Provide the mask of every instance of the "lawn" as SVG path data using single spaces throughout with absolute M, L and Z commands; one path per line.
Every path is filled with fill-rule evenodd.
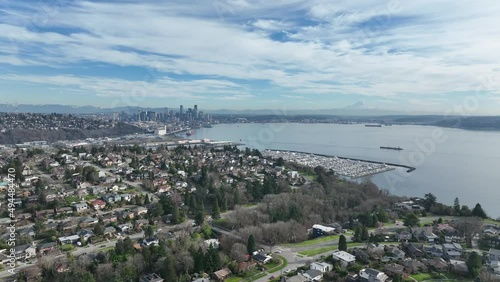
M 268 272 L 271 273 L 273 273 L 279 271 L 283 269 L 288 266 L 288 261 L 283 256 L 279 256 L 279 257 L 281 260 L 281 264 L 273 268 L 269 268 Z
M 483 219 L 484 224 L 485 223 L 492 224 L 500 224 L 500 221 L 499 221 L 489 218 L 485 219 Z
M 242 278 L 240 277 L 234 276 L 232 276 L 228 278 L 224 281 L 229 282 L 238 282 L 242 280 Z
M 315 249 L 312 249 L 300 252 L 298 253 L 305 256 L 313 256 L 327 252 L 337 250 L 338 248 L 338 246 L 328 246 L 326 247 L 319 248 Z
M 366 243 L 360 242 L 350 242 L 352 243 L 348 243 L 347 246 L 349 248 L 362 246 L 367 244 Z
M 409 276 L 411 277 L 418 281 L 423 281 L 427 280 L 432 279 L 432 276 L 430 274 L 426 273 L 417 273 L 419 274 L 414 274 Z
M 338 242 L 340 235 L 332 235 L 330 236 L 326 236 L 313 239 L 297 243 L 288 244 L 284 244 L 283 246 L 290 247 L 299 247 L 317 244 L 326 242 L 330 241 L 334 241 Z

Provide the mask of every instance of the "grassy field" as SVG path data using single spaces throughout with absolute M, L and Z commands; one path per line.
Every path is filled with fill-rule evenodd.
M 279 271 L 283 269 L 288 266 L 288 261 L 283 256 L 279 256 L 280 260 L 281 260 L 281 264 L 273 268 L 271 268 L 267 271 L 270 273 L 273 273 Z
M 289 244 L 285 244 L 282 246 L 289 247 L 301 247 L 306 246 L 313 245 L 330 241 L 333 241 L 338 242 L 340 235 L 332 235 L 330 236 L 326 236 L 313 239 L 297 243 Z
M 306 256 L 313 256 L 327 252 L 337 250 L 338 248 L 338 246 L 327 246 L 320 248 L 307 250 L 305 251 L 299 252 L 299 254 Z
M 500 224 L 500 221 L 498 221 L 493 219 L 487 218 L 489 219 L 484 219 L 483 221 L 484 223 L 493 224 Z
M 427 280 L 432 279 L 431 275 L 427 273 L 417 273 L 419 274 L 414 274 L 409 276 L 411 277 L 418 281 L 423 281 Z

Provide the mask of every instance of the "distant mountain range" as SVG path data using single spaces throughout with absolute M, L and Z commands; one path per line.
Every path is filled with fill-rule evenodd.
M 415 124 L 478 130 L 500 130 L 500 116 L 472 116 L 468 117 L 454 116 L 433 115 L 423 112 L 418 113 L 416 112 L 411 113 L 379 109 L 368 106 L 361 102 L 359 102 L 350 106 L 339 109 L 322 109 L 316 110 L 284 109 L 238 110 L 221 109 L 219 110 L 207 110 L 203 112 L 208 113 L 221 115 L 254 116 L 264 115 L 271 116 L 331 116 L 337 118 L 343 117 L 361 122 L 378 122 L 400 124 Z M 128 114 L 136 113 L 141 110 L 163 112 L 166 108 L 126 107 L 106 108 L 91 106 L 76 106 L 49 104 L 47 105 L 39 105 L 21 104 L 17 105 L 7 104 L 0 104 L 0 112 L 16 112 L 78 114 L 106 114 L 116 112 L 124 112 Z
M 222 109 L 218 110 L 204 110 L 205 113 L 225 115 L 324 115 L 347 116 L 369 116 L 392 115 L 406 115 L 425 114 L 423 113 L 411 113 L 379 109 L 366 106 L 362 103 L 358 103 L 344 108 L 334 109 L 321 109 L 317 110 L 301 109 L 288 109 L 284 108 L 280 109 L 239 110 Z M 163 112 L 166 108 L 131 107 L 126 107 L 106 108 L 91 106 L 77 106 L 50 104 L 44 105 L 39 105 L 21 104 L 17 105 L 9 104 L 0 104 L 0 112 L 51 113 L 74 114 L 105 114 L 115 112 L 124 112 L 130 114 L 142 110 L 154 111 L 159 112 Z

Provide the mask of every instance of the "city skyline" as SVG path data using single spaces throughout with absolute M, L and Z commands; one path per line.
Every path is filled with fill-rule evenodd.
M 428 113 L 473 114 L 500 114 L 500 59 L 496 53 L 500 44 L 498 18 L 500 3 L 485 0 L 481 5 L 463 1 L 420 2 L 414 3 L 393 0 L 381 3 L 366 3 L 362 1 L 340 1 L 334 4 L 327 1 L 241 1 L 217 0 L 208 2 L 191 2 L 173 1 L 168 4 L 152 1 L 137 3 L 126 1 L 93 2 L 89 1 L 68 2 L 56 1 L 43 3 L 32 1 L 14 2 L 0 1 L 0 84 L 3 103 L 36 104 L 90 105 L 108 108 L 124 106 L 149 107 L 201 104 L 204 110 L 230 109 L 325 109 L 329 108 L 374 109 Z

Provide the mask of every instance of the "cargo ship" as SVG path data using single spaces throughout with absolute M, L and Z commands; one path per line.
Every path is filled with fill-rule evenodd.
M 365 127 L 382 127 L 382 125 L 380 124 L 365 124 Z
M 384 149 L 395 150 L 399 150 L 397 151 L 404 150 L 400 147 L 393 147 L 381 146 L 380 149 Z

